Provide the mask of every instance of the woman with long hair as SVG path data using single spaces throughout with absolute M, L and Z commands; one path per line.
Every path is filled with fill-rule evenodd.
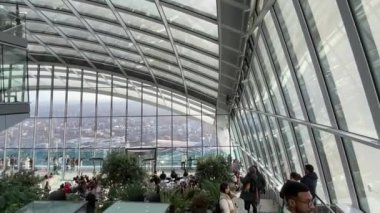
M 230 191 L 230 189 L 228 183 L 222 183 L 220 186 L 220 197 L 219 201 L 220 209 L 222 213 L 237 213 L 237 211 L 234 204 L 232 200 L 232 196 L 233 197 Z

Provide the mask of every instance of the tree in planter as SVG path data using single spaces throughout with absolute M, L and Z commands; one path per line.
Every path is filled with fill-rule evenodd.
M 200 184 L 201 189 L 209 193 L 209 207 L 214 209 L 216 205 L 219 205 L 219 195 L 220 197 L 219 189 L 220 183 L 224 182 L 228 182 L 232 180 L 229 166 L 226 160 L 222 156 L 216 155 L 218 156 L 206 156 L 198 160 L 195 176 Z
M 104 161 L 99 180 L 105 192 L 103 197 L 99 200 L 99 204 L 101 210 L 105 210 L 109 206 L 116 200 L 133 201 L 144 201 L 144 194 L 146 190 L 144 186 L 144 182 L 146 179 L 146 175 L 144 171 L 139 167 L 137 158 L 133 155 L 129 155 L 123 152 L 117 152 L 115 151 L 110 153 Z
M 137 157 L 130 155 L 125 154 L 127 153 L 113 151 L 109 154 L 105 160 L 101 171 L 102 175 L 101 182 L 104 187 L 117 187 L 124 186 L 129 183 L 133 183 L 134 182 L 143 180 L 145 176 L 145 172 L 139 167 Z
M 198 193 L 192 198 L 191 207 L 192 213 L 207 213 L 207 209 L 209 208 L 211 200 L 210 198 L 210 194 L 207 192 L 203 190 Z
M 201 183 L 206 180 L 211 181 L 218 183 L 231 180 L 231 176 L 229 166 L 225 159 L 221 156 L 217 155 L 218 156 L 206 156 L 198 160 L 196 171 L 195 175 L 198 181 Z
M 18 209 L 35 200 L 41 200 L 43 196 L 43 190 L 39 186 L 39 184 L 43 179 L 37 176 L 34 176 L 33 172 L 29 171 L 22 171 L 14 174 L 10 176 L 5 175 L 0 182 L 0 212 L 10 213 L 18 210 Z

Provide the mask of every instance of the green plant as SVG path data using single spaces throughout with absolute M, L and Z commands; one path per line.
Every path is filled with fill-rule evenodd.
M 143 170 L 139 167 L 137 159 L 135 156 L 128 155 L 123 152 L 118 152 L 114 151 L 109 154 L 105 160 L 101 171 L 102 175 L 101 182 L 103 187 L 119 187 L 136 181 L 140 181 L 144 178 L 145 174 Z
M 134 182 L 136 183 L 130 183 L 120 189 L 118 197 L 121 199 L 119 200 L 128 201 L 144 201 L 144 197 L 146 190 L 142 184 L 143 183 Z
M 43 196 L 43 190 L 39 186 L 39 184 L 43 179 L 37 176 L 34 176 L 33 172 L 29 171 L 22 171 L 16 173 L 12 175 L 4 175 L 3 179 L 0 182 L 0 212 L 4 212 L 8 213 L 15 212 L 20 208 L 32 201 L 37 200 L 41 200 Z
M 209 206 L 211 202 L 210 195 L 209 193 L 203 190 L 201 191 L 193 197 L 191 203 L 191 207 L 194 209 L 207 209 Z
M 208 180 L 204 180 L 201 184 L 203 190 L 207 191 L 209 194 L 211 204 L 212 203 L 218 202 L 220 197 L 220 190 L 219 188 L 220 184 L 216 182 L 213 182 Z
M 226 181 L 230 181 L 231 177 L 229 168 L 228 164 L 225 159 L 221 156 L 217 155 L 218 156 L 206 156 L 198 160 L 196 171 L 195 175 L 199 182 L 201 183 L 207 180 L 219 183 Z

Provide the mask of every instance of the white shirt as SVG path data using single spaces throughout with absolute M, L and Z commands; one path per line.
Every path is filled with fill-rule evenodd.
M 232 209 L 233 210 L 235 209 L 234 206 L 234 205 L 231 199 L 223 198 L 221 198 L 219 202 L 220 208 L 222 213 L 230 213 Z

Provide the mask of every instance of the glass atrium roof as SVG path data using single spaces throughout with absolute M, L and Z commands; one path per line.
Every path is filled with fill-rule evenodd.
M 21 15 L 25 13 L 28 45 L 30 59 L 37 63 L 59 64 L 110 71 L 121 74 L 127 77 L 150 82 L 157 86 L 176 90 L 187 96 L 191 96 L 215 105 L 217 101 L 219 90 L 221 60 L 220 45 L 221 22 L 218 17 L 217 0 L 189 0 L 185 1 L 175 0 L 53 0 L 0 0 L 1 8 L 14 13 L 18 4 Z M 234 89 L 230 82 L 223 87 Z M 239 68 L 239 61 L 230 64 Z

